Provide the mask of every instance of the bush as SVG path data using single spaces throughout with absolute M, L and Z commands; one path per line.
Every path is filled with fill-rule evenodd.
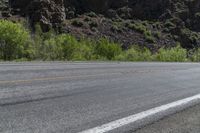
M 125 51 L 121 54 L 115 57 L 115 60 L 124 61 L 151 61 L 152 59 L 152 53 L 146 48 L 141 49 L 141 48 L 135 46 L 135 47 L 130 48 L 129 50 Z
M 150 43 L 154 43 L 155 41 L 155 39 L 152 34 L 151 31 L 145 31 L 144 34 L 146 41 Z
M 158 39 L 162 38 L 160 37 L 162 36 L 160 31 L 157 31 L 153 33 L 156 38 Z
M 179 44 L 178 46 L 170 49 L 167 49 L 161 48 L 155 56 L 155 60 L 157 61 L 170 62 L 182 62 L 187 61 L 187 53 L 186 49 L 183 49 Z
M 122 51 L 122 49 L 120 45 L 113 42 L 111 42 L 107 39 L 103 38 L 99 40 L 98 40 L 95 48 L 95 52 L 97 56 L 97 58 L 101 58 L 110 60 L 114 59 L 115 56 L 119 55 Z
M 19 24 L 4 20 L 0 20 L 0 60 L 12 60 L 23 61 L 35 59 L 50 60 L 108 60 L 131 61 L 157 61 L 178 62 L 182 62 L 191 59 L 191 61 L 200 61 L 200 49 L 195 50 L 189 57 L 191 58 L 187 58 L 187 51 L 179 45 L 176 47 L 168 49 L 161 48 L 158 52 L 153 55 L 149 49 L 145 48 L 136 47 L 136 46 L 129 49 L 123 52 L 120 45 L 116 43 L 112 42 L 105 38 L 102 38 L 96 41 L 83 38 L 78 41 L 74 36 L 67 34 L 56 35 L 53 30 L 46 33 L 43 33 L 39 25 L 36 25 L 35 29 L 35 33 L 32 40 L 29 32 L 20 24 Z M 154 41 L 151 31 L 145 30 L 143 32 L 143 27 L 140 29 L 149 41 L 150 42 Z M 195 40 L 198 36 L 194 34 L 191 40 Z
M 143 34 L 147 29 L 145 28 L 147 27 L 142 24 L 137 22 L 138 23 L 132 23 L 128 25 L 128 29 L 129 28 L 133 30 L 137 30 L 136 31 Z
M 183 62 L 188 60 L 187 57 L 187 51 L 184 49 L 179 46 L 181 45 L 178 45 L 178 46 L 174 48 L 168 49 L 161 48 L 158 52 L 159 53 L 152 54 L 150 50 L 146 48 L 142 48 L 136 47 L 137 46 L 131 48 L 126 51 L 123 52 L 119 55 L 115 57 L 115 60 L 122 61 L 154 61 L 171 62 Z M 198 52 L 195 52 L 197 53 L 193 55 L 193 60 L 199 61 L 197 60 L 199 59 L 200 61 L 200 49 L 198 54 Z
M 22 58 L 30 58 L 33 53 L 33 50 L 31 44 L 31 38 L 29 32 L 20 24 L 19 24 L 4 20 L 0 20 L 0 40 L 1 44 L 0 51 L 0 58 L 4 60 L 12 60 Z
M 70 35 L 66 34 L 61 34 L 63 35 L 59 35 L 56 39 L 56 41 L 57 43 L 62 45 L 63 54 L 63 58 L 69 60 L 91 60 L 93 58 L 94 50 L 94 46 L 92 46 L 91 41 L 86 39 L 82 39 L 79 41 L 74 37 Z
M 90 28 L 97 27 L 98 27 L 98 23 L 94 21 L 93 21 L 89 22 L 89 24 Z
M 196 62 L 200 62 L 200 48 L 196 49 L 192 54 L 191 57 L 191 61 Z
M 45 40 L 43 44 L 40 47 L 40 56 L 42 60 L 62 60 L 63 58 L 63 52 L 62 45 L 59 43 L 57 43 L 56 38 L 50 38 L 52 39 Z
M 81 27 L 85 24 L 83 22 L 75 19 L 75 20 L 72 21 L 72 25 L 77 27 Z
M 98 16 L 94 13 L 96 12 L 90 12 L 86 14 L 87 16 L 92 17 L 96 17 Z
M 35 55 L 35 59 L 48 60 L 55 60 L 62 59 L 61 55 L 63 54 L 61 49 L 63 48 L 57 43 L 58 42 L 54 39 L 56 39 L 56 35 L 52 29 L 48 32 L 46 32 L 44 33 L 41 28 L 39 24 L 36 24 L 35 26 L 34 43 Z
M 155 39 L 153 35 L 152 34 L 151 30 L 147 28 L 149 27 L 147 27 L 148 23 L 145 21 L 141 22 L 136 22 L 128 24 L 128 28 L 129 28 L 138 32 L 144 35 L 145 38 L 147 42 L 152 43 L 156 42 L 155 41 Z

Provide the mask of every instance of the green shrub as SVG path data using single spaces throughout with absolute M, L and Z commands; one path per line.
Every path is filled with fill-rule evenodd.
M 0 58 L 4 60 L 12 60 L 22 58 L 30 58 L 34 51 L 33 50 L 31 44 L 31 38 L 29 33 L 21 24 L 15 23 L 8 21 L 4 20 L 0 20 L 0 40 L 1 44 L 0 51 Z
M 196 62 L 200 62 L 200 48 L 199 48 L 195 50 L 192 54 L 190 58 L 191 58 L 191 61 Z
M 145 48 L 141 49 L 141 48 L 134 46 L 136 47 L 133 47 L 129 49 L 126 51 L 125 51 L 121 54 L 115 57 L 115 60 L 124 61 L 151 61 L 152 59 L 152 54 L 149 49 Z
M 96 12 L 90 12 L 85 14 L 88 16 L 91 17 L 96 17 L 98 16 L 94 13 Z
M 35 25 L 35 32 L 33 36 L 34 43 L 34 47 L 35 51 L 34 59 L 42 59 L 41 55 L 42 51 L 41 50 L 41 46 L 42 46 L 44 42 L 43 33 L 41 28 L 39 24 Z
M 84 59 L 89 60 L 95 60 L 95 44 L 96 44 L 94 40 L 83 38 L 79 41 L 81 42 L 80 45 L 81 45 L 79 51 L 79 53 L 83 53 L 82 54 L 84 58 Z
M 60 53 L 60 55 L 58 55 L 61 50 L 59 49 L 63 48 L 59 46 L 61 45 L 57 43 L 55 39 L 56 38 L 56 34 L 54 32 L 52 28 L 49 32 L 46 32 L 44 33 L 41 28 L 39 24 L 36 24 L 35 27 L 35 33 L 33 37 L 34 41 L 34 46 L 33 44 L 35 51 L 35 59 L 48 60 L 52 60 L 61 59 L 61 55 L 64 53 Z
M 112 30 L 110 31 L 117 32 L 122 32 L 123 31 L 122 28 L 115 25 L 112 25 L 110 29 Z
M 111 31 L 116 32 L 122 32 L 123 30 L 123 24 L 120 22 L 115 22 L 117 21 L 113 22 L 112 21 L 111 29 L 110 27 Z
M 168 29 L 173 29 L 177 26 L 172 22 L 170 22 L 172 21 L 168 19 L 164 24 L 164 26 Z
M 135 31 L 139 32 L 143 34 L 147 29 L 145 28 L 147 27 L 142 24 L 138 22 L 136 23 L 132 23 L 128 25 L 129 28 L 133 30 L 137 30 Z
M 87 15 L 84 19 L 85 22 L 89 22 L 93 20 L 89 17 Z
M 64 58 L 68 60 L 72 60 L 74 55 L 74 51 L 75 53 L 77 46 L 78 48 L 78 42 L 73 36 L 65 34 L 58 36 L 57 41 L 57 42 L 61 44 L 63 48 Z
M 98 23 L 94 21 L 93 21 L 89 22 L 89 24 L 90 28 L 94 27 L 98 27 Z
M 78 40 L 74 36 L 67 34 L 56 35 L 52 29 L 48 33 L 43 33 L 39 25 L 36 25 L 35 29 L 35 33 L 32 40 L 29 31 L 20 24 L 4 20 L 0 20 L 0 60 L 10 60 L 23 61 L 35 59 L 48 60 L 108 60 L 131 61 L 157 61 L 178 62 L 182 62 L 191 59 L 191 61 L 200 61 L 200 49 L 195 50 L 187 59 L 187 51 L 179 45 L 176 47 L 168 49 L 161 48 L 158 52 L 153 55 L 149 49 L 137 47 L 133 47 L 123 52 L 120 45 L 116 43 L 112 42 L 105 38 L 102 38 L 96 41 L 83 38 Z M 146 39 L 150 42 L 154 42 L 154 37 L 151 31 L 148 31 L 142 23 L 139 29 L 144 35 Z M 194 33 L 189 34 L 188 30 L 183 30 L 182 32 L 189 36 L 190 40 L 193 42 L 198 40 L 199 35 Z M 120 27 L 120 22 L 115 24 L 119 24 Z M 158 37 L 161 35 L 158 33 Z
M 182 29 L 181 32 L 181 36 L 184 37 L 185 40 L 188 40 L 188 43 L 195 44 L 197 44 L 200 39 L 200 34 L 196 32 L 194 32 L 186 28 L 184 29 Z
M 195 13 L 195 18 L 198 19 L 200 18 L 200 12 L 196 12 L 198 13 Z
M 110 60 L 114 59 L 115 56 L 119 55 L 122 51 L 122 49 L 120 45 L 113 42 L 111 42 L 107 39 L 103 38 L 99 40 L 98 40 L 95 48 L 95 52 L 97 56 L 97 58 L 102 58 Z
M 156 38 L 158 39 L 162 38 L 160 37 L 162 36 L 160 31 L 157 31 L 153 33 Z
M 147 26 L 148 26 L 148 22 L 147 21 L 143 21 L 141 22 L 137 22 L 131 23 L 127 25 L 128 27 L 129 28 L 138 32 L 144 35 L 146 41 L 150 43 L 154 43 L 155 41 L 155 39 L 153 35 L 152 34 L 151 30 L 149 30 Z
M 74 26 L 79 27 L 81 27 L 85 24 L 81 21 L 76 19 L 74 20 L 73 20 L 71 24 Z
M 40 56 L 42 60 L 62 60 L 63 58 L 63 52 L 62 45 L 59 43 L 57 43 L 56 38 L 50 38 L 52 39 L 45 40 L 41 46 L 40 47 Z
M 82 39 L 79 41 L 73 36 L 68 34 L 64 34 L 56 35 L 53 31 L 53 30 L 46 33 L 43 33 L 39 25 L 36 25 L 35 30 L 34 41 L 36 52 L 36 59 L 49 60 L 90 60 L 94 59 L 94 45 L 92 45 L 93 41 L 86 39 Z
M 62 45 L 63 55 L 64 59 L 71 60 L 91 60 L 93 57 L 94 50 L 94 46 L 92 46 L 91 41 L 90 41 L 86 39 L 82 39 L 79 41 L 74 37 L 68 34 L 61 34 L 63 35 L 59 35 L 56 39 L 56 41 L 57 43 Z
M 155 39 L 151 32 L 152 31 L 148 31 L 148 30 L 144 32 L 144 34 L 146 41 L 150 43 L 154 43 L 155 41 Z
M 186 49 L 184 49 L 178 45 L 179 46 L 169 49 L 167 49 L 161 48 L 155 56 L 155 60 L 157 61 L 170 62 L 182 62 L 187 61 L 187 53 Z

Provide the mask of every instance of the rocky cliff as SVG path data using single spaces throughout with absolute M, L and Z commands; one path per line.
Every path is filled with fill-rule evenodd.
M 191 48 L 200 46 L 200 0 L 116 0 L 45 0 L 10 0 L 7 3 L 5 0 L 1 0 L 0 7 L 1 12 L 0 17 L 8 18 L 12 16 L 20 16 L 28 19 L 32 27 L 37 23 L 39 23 L 44 31 L 48 31 L 52 27 L 56 29 L 60 32 L 65 32 L 73 34 L 78 37 L 83 36 L 98 38 L 104 36 L 109 38 L 112 40 L 122 43 L 125 48 L 133 44 L 144 45 L 148 47 L 155 48 L 173 46 L 176 42 L 180 42 L 184 48 Z M 5 6 L 7 4 L 9 8 Z

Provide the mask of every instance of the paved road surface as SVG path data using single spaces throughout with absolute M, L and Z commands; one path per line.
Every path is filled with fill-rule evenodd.
M 162 105 L 178 100 L 195 95 L 200 93 L 200 64 L 180 63 L 182 64 L 172 63 L 88 63 L 55 63 L 51 62 L 43 63 L 38 63 L 0 63 L 0 132 L 4 133 L 76 133 L 91 128 L 146 110 Z
M 200 133 L 200 105 L 196 106 L 195 106 L 183 111 L 160 120 L 161 121 L 154 122 L 153 124 L 147 125 L 136 131 L 135 132 L 131 131 L 127 132 L 128 133 Z

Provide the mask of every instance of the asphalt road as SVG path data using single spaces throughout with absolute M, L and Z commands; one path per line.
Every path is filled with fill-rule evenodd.
M 145 126 L 139 129 L 134 132 L 130 131 L 127 133 L 200 133 L 200 105 L 198 105 L 182 111 L 155 122 L 149 125 L 145 125 Z
M 91 128 L 137 113 L 191 96 L 195 95 L 200 93 L 200 64 L 182 63 L 102 63 L 65 63 L 57 62 L 36 63 L 0 63 L 0 132 L 5 133 L 76 133 Z

